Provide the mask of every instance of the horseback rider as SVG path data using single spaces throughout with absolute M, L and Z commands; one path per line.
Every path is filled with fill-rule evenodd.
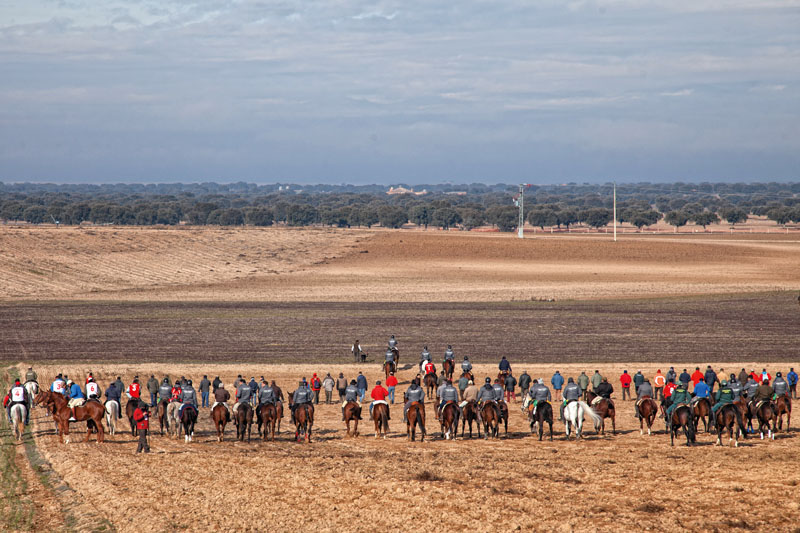
M 715 397 L 716 403 L 712 407 L 712 413 L 715 415 L 718 410 L 724 405 L 732 403 L 737 399 L 732 389 L 726 380 L 722 380 L 720 388 L 716 393 Z
M 420 357 L 420 363 L 422 363 L 426 361 L 431 361 L 431 357 L 427 345 L 424 345 Z
M 355 379 L 351 379 L 349 385 L 345 388 L 344 399 L 341 407 L 342 411 L 342 419 L 344 422 L 344 408 L 348 402 L 353 402 L 357 403 L 360 407 L 360 403 L 358 402 L 359 394 L 357 384 Z
M 444 354 L 444 361 L 454 361 L 454 352 L 451 345 L 448 344 L 447 348 Z
M 185 384 L 182 388 L 182 403 L 181 410 L 187 405 L 191 405 L 196 410 L 198 410 L 198 405 L 196 392 L 192 385 L 192 379 L 185 380 Z
M 563 420 L 564 409 L 569 402 L 580 400 L 582 393 L 581 386 L 574 382 L 573 378 L 569 377 L 563 391 L 563 400 L 560 407 L 560 415 L 559 420 Z
M 734 401 L 738 400 L 742 394 L 742 384 L 736 379 L 736 375 L 733 373 L 730 374 L 730 379 L 727 386 L 731 389 L 732 393 L 733 393 Z
M 298 406 L 305 404 L 312 404 L 313 400 L 313 393 L 309 387 L 305 379 L 304 379 L 299 382 L 298 389 L 294 392 L 293 399 L 293 403 L 291 407 L 291 419 L 292 423 L 295 423 L 295 412 Z
M 611 395 L 613 392 L 613 387 L 608 381 L 606 377 L 602 377 L 602 381 L 598 387 L 596 387 L 595 392 L 597 396 L 605 399 L 611 401 Z
M 709 398 L 710 394 L 710 389 L 705 381 L 700 381 L 695 384 L 694 389 L 694 397 L 691 404 L 697 403 L 701 398 Z
M 71 415 L 69 421 L 75 422 L 76 420 L 74 417 L 74 407 L 82 405 L 85 401 L 84 395 L 79 385 L 75 383 L 68 379 L 67 383 L 69 392 L 69 400 L 68 405 L 71 410 Z
M 753 377 L 749 376 L 747 381 L 744 387 L 744 392 L 748 400 L 752 399 L 755 395 L 759 385 Z
M 653 388 L 648 378 L 644 378 L 644 381 L 641 383 L 636 391 L 637 393 L 637 400 L 635 403 L 635 417 L 640 419 L 639 409 L 639 405 L 642 400 L 646 398 L 653 398 Z
M 407 411 L 412 402 L 418 402 L 422 405 L 424 410 L 425 391 L 420 385 L 418 378 L 415 378 L 411 383 L 405 394 L 404 417 L 404 422 L 407 422 Z
M 479 389 L 477 400 L 480 407 L 486 402 L 489 401 L 495 401 L 495 392 L 492 386 L 491 379 L 492 378 L 486 377 L 484 386 Z
M 67 396 L 68 394 L 66 388 L 66 383 L 62 376 L 60 372 L 51 384 L 50 391 Z
M 387 348 L 387 350 L 385 354 L 385 362 L 394 365 L 394 352 L 391 348 Z
M 388 341 L 388 345 L 389 349 L 393 349 L 392 350 L 397 348 L 398 344 L 397 340 L 395 339 L 395 335 L 391 335 L 389 340 Z
M 248 384 L 242 380 L 238 386 L 236 390 L 235 396 L 236 401 L 233 407 L 234 416 L 238 409 L 240 404 L 245 403 L 249 403 L 252 394 L 252 390 Z
M 774 393 L 773 387 L 769 385 L 769 380 L 765 379 L 757 388 L 754 396 L 750 403 L 754 406 L 758 405 L 759 402 L 764 401 L 770 402 L 772 400 Z
M 370 394 L 373 401 L 370 404 L 370 415 L 372 415 L 373 406 L 379 402 L 388 404 L 386 399 L 388 395 L 388 390 L 382 386 L 381 381 L 377 380 L 375 386 L 372 390 Z M 388 413 L 388 407 L 387 409 L 387 415 Z M 387 419 L 391 419 L 388 416 Z
M 780 396 L 788 396 L 789 386 L 788 382 L 782 376 L 782 372 L 777 372 L 772 384 L 774 395 L 773 399 L 776 400 Z
M 457 389 L 453 386 L 451 380 L 446 380 L 445 385 L 441 392 L 440 397 L 440 403 L 438 407 L 438 414 L 437 418 L 441 416 L 442 411 L 445 405 L 449 402 L 454 402 L 459 411 L 463 416 L 463 413 L 458 405 L 458 393 Z
M 104 394 L 106 398 L 105 405 L 110 401 L 115 401 L 118 405 L 118 414 L 120 413 L 121 405 L 121 392 L 113 381 L 106 390 Z
M 177 379 L 171 390 L 170 402 L 182 402 L 182 391 L 180 381 Z
M 511 371 L 511 366 L 505 355 L 503 355 L 499 363 L 498 367 L 500 371 L 501 372 L 506 373 L 510 373 Z
M 129 399 L 133 400 L 134 398 L 138 402 L 140 399 L 141 390 L 139 382 L 138 377 L 135 377 L 131 384 L 129 385 L 127 393 Z
M 91 376 L 86 384 L 86 396 L 88 400 L 94 400 L 99 401 L 100 397 L 100 388 L 98 384 L 94 380 Z
M 158 392 L 159 401 L 165 401 L 169 402 L 171 396 L 171 392 L 172 388 L 167 377 L 165 377 L 159 387 Z
M 19 379 L 15 379 L 15 381 L 8 393 L 7 397 L 9 401 L 6 407 L 8 416 L 9 426 L 12 422 L 11 417 L 11 409 L 13 405 L 20 404 L 25 406 L 25 417 L 24 424 L 28 425 L 29 421 L 28 398 L 27 391 L 21 383 Z
M 213 413 L 214 407 L 219 404 L 223 404 L 226 409 L 227 414 L 226 421 L 230 422 L 230 410 L 227 403 L 230 399 L 230 393 L 224 388 L 224 384 L 220 381 L 218 388 L 214 392 L 214 402 L 211 408 Z
M 473 380 L 468 380 L 467 386 L 464 390 L 463 395 L 463 400 L 462 404 L 464 405 L 472 400 L 477 401 L 479 390 L 477 386 L 475 386 Z
M 471 372 L 472 368 L 472 364 L 469 360 L 468 356 L 465 355 L 463 360 L 461 363 L 461 368 L 463 373 L 467 373 Z
M 533 406 L 532 414 L 535 415 L 538 405 L 544 402 L 552 402 L 551 392 L 549 388 L 544 384 L 544 380 L 540 377 L 536 385 L 536 386 L 531 389 L 532 392 Z
M 494 383 L 492 385 L 494 396 L 495 401 L 499 403 L 504 400 L 504 388 L 499 378 L 496 378 Z
M 424 369 L 425 375 L 432 374 L 436 375 L 436 370 L 435 366 L 431 361 L 427 360 L 424 366 Z
M 691 399 L 691 395 L 689 391 L 687 383 L 681 382 L 669 397 L 670 404 L 667 408 L 667 423 L 670 424 L 672 412 L 680 405 L 690 405 Z
M 264 405 L 268 404 L 275 405 L 276 397 L 275 399 L 274 388 L 270 387 L 268 383 L 263 383 L 258 393 L 258 405 Z
M 35 371 L 30 366 L 29 368 L 26 372 L 25 376 L 26 382 L 32 381 L 38 383 L 37 379 L 37 375 Z

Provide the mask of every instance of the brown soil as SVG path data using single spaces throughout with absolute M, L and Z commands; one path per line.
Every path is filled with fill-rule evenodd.
M 800 505 L 794 495 L 800 481 L 795 462 L 798 451 L 797 431 L 779 433 L 774 442 L 750 437 L 737 448 L 713 446 L 714 437 L 700 432 L 697 447 L 687 448 L 681 436 L 671 448 L 661 420 L 655 421 L 656 434 L 640 436 L 631 403 L 618 401 L 617 435 L 598 436 L 589 429 L 583 442 L 565 442 L 562 423 L 554 424 L 554 441 L 539 441 L 530 434 L 517 403 L 512 403 L 509 434 L 496 441 L 473 440 L 442 441 L 429 404 L 427 408 L 428 439 L 423 443 L 407 441 L 399 405 L 392 406 L 389 439 L 375 441 L 372 423 L 365 418 L 360 427 L 362 437 L 346 438 L 338 405 L 319 405 L 311 445 L 291 443 L 287 417 L 276 442 L 233 442 L 234 429 L 229 426 L 224 443 L 215 442 L 207 409 L 202 409 L 194 443 L 158 435 L 151 437 L 152 454 L 135 456 L 136 440 L 130 433 L 111 436 L 106 444 L 74 442 L 61 446 L 40 410 L 34 418 L 37 444 L 59 473 L 90 506 L 110 518 L 119 531 L 160 530 L 274 530 L 365 531 L 377 528 L 409 529 L 440 531 L 444 515 L 449 528 L 482 531 L 545 530 L 568 531 L 626 530 L 643 527 L 670 531 L 678 522 L 687 531 L 746 529 L 792 531 Z M 135 366 L 139 375 L 186 375 L 198 382 L 202 374 L 220 375 L 228 387 L 237 373 L 277 380 L 287 392 L 301 375 L 330 371 L 352 377 L 361 369 L 372 383 L 381 376 L 377 365 L 184 365 L 154 364 Z M 615 383 L 623 364 L 606 365 L 558 365 L 565 376 L 598 369 Z M 90 365 L 103 386 L 119 372 L 128 384 L 134 372 L 128 365 Z M 87 364 L 37 366 L 40 376 L 50 378 L 58 370 L 77 377 L 87 370 Z M 529 364 L 524 367 L 531 375 L 549 377 L 555 367 Z M 652 376 L 654 364 L 628 364 L 625 368 Z M 415 370 L 401 371 L 399 391 L 404 391 Z M 476 375 L 496 374 L 494 365 L 478 365 Z M 789 365 L 762 363 L 773 372 Z M 72 429 L 81 436 L 82 423 Z

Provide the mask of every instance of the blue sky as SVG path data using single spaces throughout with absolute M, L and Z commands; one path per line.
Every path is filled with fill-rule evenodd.
M 800 0 L 508 1 L 238 1 L 0 0 L 0 181 L 110 182 L 217 181 L 372 183 L 457 181 L 554 183 L 570 181 L 752 181 L 800 179 Z

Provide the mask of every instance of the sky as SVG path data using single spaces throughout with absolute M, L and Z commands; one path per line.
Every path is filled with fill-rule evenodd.
M 35 181 L 82 183 L 231 181 L 316 183 L 559 182 L 654 181 L 800 181 L 800 0 L 527 0 L 394 1 L 374 0 L 184 1 L 162 0 L 0 0 L 0 182 Z

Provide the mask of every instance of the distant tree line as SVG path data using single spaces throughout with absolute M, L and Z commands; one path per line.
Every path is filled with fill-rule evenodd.
M 76 185 L 0 183 L 0 220 L 66 224 L 171 225 L 179 224 L 235 226 L 239 225 L 268 226 L 275 224 L 298 226 L 370 227 L 379 224 L 384 227 L 397 228 L 410 222 L 425 227 L 470 229 L 491 224 L 503 231 L 513 231 L 518 225 L 518 209 L 512 201 L 517 185 L 447 184 L 417 186 L 417 190 L 426 189 L 426 195 L 403 194 L 387 195 L 385 186 L 324 185 L 306 186 L 287 184 L 258 185 L 241 183 Z M 765 216 L 779 224 L 800 223 L 800 183 L 690 184 L 680 182 L 668 184 L 637 183 L 617 185 L 617 214 L 619 222 L 627 222 L 641 229 L 662 220 L 677 228 L 692 222 L 703 227 L 723 220 L 733 224 L 745 222 L 751 215 Z M 570 184 L 563 185 L 531 186 L 525 193 L 526 220 L 536 227 L 568 227 L 579 224 L 600 229 L 612 221 L 612 185 Z

